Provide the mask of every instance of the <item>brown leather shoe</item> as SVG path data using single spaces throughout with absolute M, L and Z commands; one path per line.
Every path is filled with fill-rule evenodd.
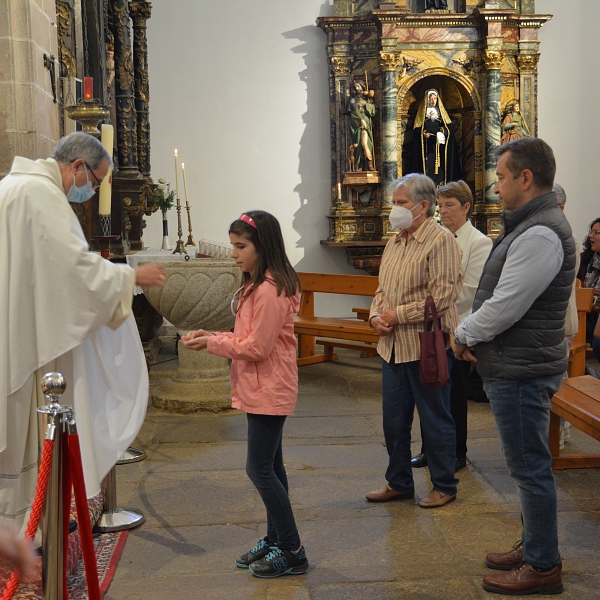
M 419 502 L 419 506 L 423 508 L 434 508 L 443 506 L 455 500 L 457 495 L 451 495 L 445 494 L 436 490 L 432 490 L 427 497 Z
M 393 500 L 412 499 L 414 498 L 414 492 L 399 492 L 392 489 L 389 485 L 385 485 L 384 487 L 378 490 L 372 491 L 366 494 L 366 499 L 371 502 L 385 502 Z
M 519 566 L 523 561 L 523 544 L 522 540 L 515 543 L 511 551 L 503 553 L 490 553 L 486 555 L 485 562 L 486 566 L 492 569 L 507 571 L 511 570 Z
M 491 575 L 484 578 L 482 586 L 485 590 L 506 595 L 545 594 L 559 594 L 563 592 L 563 585 L 561 579 L 561 573 L 558 565 L 546 572 L 539 572 L 526 562 L 517 568 L 500 574 Z

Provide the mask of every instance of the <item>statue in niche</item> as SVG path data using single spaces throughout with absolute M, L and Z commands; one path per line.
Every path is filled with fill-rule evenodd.
M 355 80 L 352 90 L 347 92 L 346 112 L 349 116 L 349 123 L 350 137 L 352 142 L 348 152 L 353 154 L 349 160 L 349 168 L 353 171 L 375 171 L 374 156 L 373 133 L 372 123 L 376 113 L 373 90 L 367 91 L 366 86 Z
M 460 169 L 454 134 L 451 127 L 451 120 L 436 90 L 431 89 L 426 92 L 424 99 L 419 107 L 414 125 L 415 132 L 413 139 L 412 172 L 424 173 L 432 179 L 437 187 L 460 178 Z
M 516 139 L 529 136 L 529 131 L 526 123 L 521 114 L 519 104 L 517 100 L 512 100 L 506 105 L 502 115 L 501 127 L 502 131 L 501 141 L 501 145 Z
M 426 10 L 432 9 L 435 10 L 448 10 L 448 5 L 447 0 L 426 0 L 426 7 L 425 5 Z

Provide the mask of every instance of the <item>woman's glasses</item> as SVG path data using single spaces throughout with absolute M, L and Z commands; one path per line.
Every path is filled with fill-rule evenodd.
M 231 301 L 231 311 L 233 316 L 236 317 L 239 307 L 240 302 L 241 294 L 244 289 L 244 286 L 241 286 L 234 294 Z

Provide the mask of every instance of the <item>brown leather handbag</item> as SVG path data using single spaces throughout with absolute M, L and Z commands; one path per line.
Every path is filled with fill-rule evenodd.
M 446 347 L 449 340 L 448 334 L 443 332 L 441 328 L 441 322 L 438 316 L 434 301 L 432 296 L 428 296 L 425 302 L 424 331 L 419 333 L 421 347 L 420 352 L 420 375 L 422 383 L 427 386 L 435 388 L 441 387 L 447 383 L 448 379 L 448 361 L 446 353 Z

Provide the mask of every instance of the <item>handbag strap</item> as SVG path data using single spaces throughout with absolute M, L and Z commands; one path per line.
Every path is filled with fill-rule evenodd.
M 429 331 L 438 329 L 442 329 L 433 298 L 431 295 L 428 295 L 425 302 L 424 313 L 424 318 L 425 326 L 424 331 Z

